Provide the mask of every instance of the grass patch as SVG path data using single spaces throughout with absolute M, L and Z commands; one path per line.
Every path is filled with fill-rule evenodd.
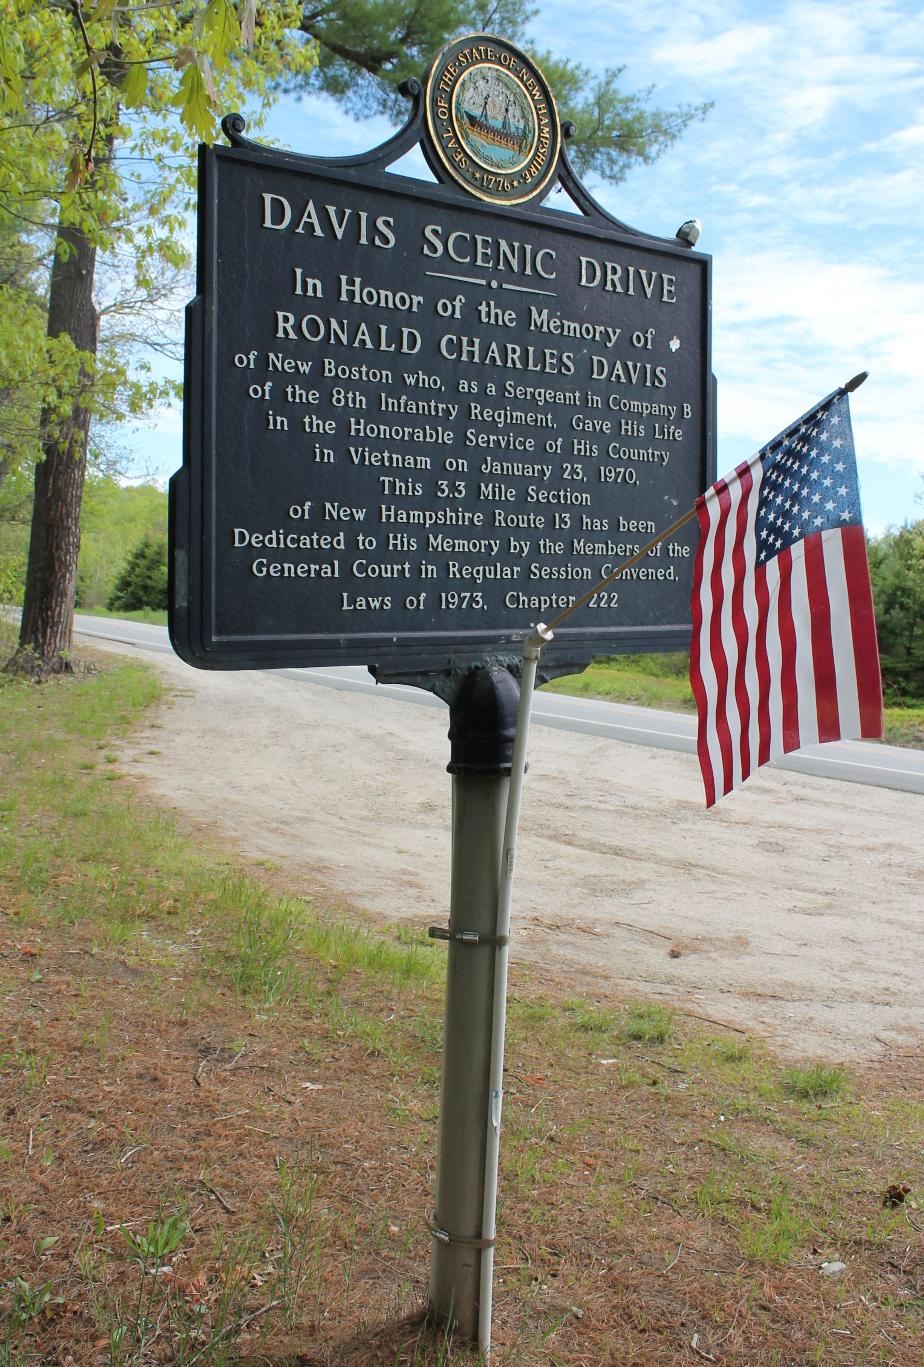
M 924 701 L 911 700 L 907 704 L 899 705 L 887 704 L 884 708 L 884 739 L 889 744 L 913 748 L 924 749 Z
M 725 1063 L 733 1065 L 746 1063 L 751 1057 L 753 1049 L 751 1041 L 732 1038 L 724 1038 L 708 1041 L 709 1046 L 714 1052 L 716 1057 Z
M 546 691 L 674 711 L 695 712 L 695 702 L 688 682 L 688 658 L 685 653 L 674 652 L 661 655 L 625 655 L 594 660 L 581 674 L 554 680 L 544 686 Z
M 781 1183 L 773 1192 L 766 1210 L 758 1216 L 745 1221 L 741 1228 L 740 1238 L 742 1251 L 746 1257 L 759 1262 L 782 1264 L 789 1262 L 806 1239 L 811 1229 L 809 1219 L 793 1210 L 791 1197 L 787 1187 Z
M 545 691 L 664 710 L 695 713 L 695 702 L 688 682 L 688 655 L 685 651 L 639 655 L 612 656 L 594 660 L 583 673 L 554 680 L 544 685 Z M 910 699 L 900 704 L 888 701 L 884 711 L 884 739 L 888 744 L 913 748 L 924 748 L 924 700 Z
M 123 665 L 88 678 L 6 688 L 0 713 L 0 1007 L 4 1012 L 0 1081 L 0 1365 L 45 1361 L 144 1363 L 314 1362 L 352 1367 L 477 1367 L 474 1353 L 422 1323 L 431 1249 L 421 1213 L 432 1208 L 445 948 L 411 932 L 321 916 L 306 898 L 283 896 L 137 799 L 119 776 L 120 738 L 160 692 L 148 672 Z M 878 1075 L 868 1083 L 825 1065 L 784 1068 L 753 1040 L 713 1036 L 659 1003 L 565 1000 L 531 989 L 518 962 L 509 1018 L 495 1301 L 495 1359 L 499 1367 L 686 1361 L 691 1339 L 717 1362 L 810 1362 L 822 1343 L 831 1367 L 883 1360 L 920 1367 L 924 1265 L 918 1234 L 924 1119 L 919 1078 Z M 822 1259 L 848 1263 L 850 1296 L 820 1273 Z M 908 1189 L 898 1208 L 883 1208 L 888 1187 Z
M 627 1039 L 647 1044 L 664 1044 L 672 1038 L 674 1024 L 674 1017 L 671 1011 L 657 1004 L 638 1003 L 628 1009 L 624 1024 L 624 1032 Z
M 797 1099 L 813 1102 L 828 1101 L 838 1099 L 846 1095 L 850 1089 L 848 1075 L 843 1068 L 819 1064 L 784 1069 L 783 1082 L 786 1092 Z

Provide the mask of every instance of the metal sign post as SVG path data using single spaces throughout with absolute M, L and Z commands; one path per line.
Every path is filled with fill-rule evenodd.
M 430 935 L 449 941 L 441 1090 L 434 1211 L 429 1225 L 433 1237 L 429 1291 L 430 1312 L 439 1320 L 453 1323 L 462 1338 L 477 1338 L 479 1293 L 486 1247 L 482 1224 L 485 1180 L 484 1145 L 488 1122 L 493 1028 L 493 1004 L 496 1000 L 496 925 L 501 859 L 519 692 L 515 678 L 504 668 L 473 670 L 463 682 L 452 708 L 450 734 L 452 749 L 452 877 L 449 927 L 431 927 Z

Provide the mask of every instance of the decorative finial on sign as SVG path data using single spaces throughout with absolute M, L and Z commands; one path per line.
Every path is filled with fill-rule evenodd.
M 239 112 L 233 112 L 224 116 L 221 121 L 221 127 L 223 132 L 230 142 L 234 142 L 236 138 L 244 133 L 246 126 L 246 120 Z
M 862 385 L 868 377 L 869 371 L 863 371 L 858 374 L 848 381 L 844 386 L 845 393 L 852 393 Z
M 677 231 L 675 235 L 677 239 L 689 246 L 693 247 L 699 239 L 702 229 L 702 225 L 699 219 L 694 218 L 690 220 L 685 221 Z

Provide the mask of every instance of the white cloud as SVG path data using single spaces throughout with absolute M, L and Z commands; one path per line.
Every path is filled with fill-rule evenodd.
M 924 122 L 919 122 L 908 126 L 871 145 L 871 150 L 885 152 L 894 151 L 901 154 L 907 152 L 916 153 L 919 149 L 924 148 Z
M 659 45 L 653 55 L 656 63 L 671 67 L 680 72 L 695 72 L 702 77 L 729 79 L 737 83 L 748 80 L 753 67 L 765 61 L 776 38 L 775 30 L 768 25 L 748 23 L 728 28 L 724 32 L 677 40 L 669 40 Z

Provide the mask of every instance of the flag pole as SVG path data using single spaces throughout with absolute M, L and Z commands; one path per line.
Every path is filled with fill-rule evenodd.
M 501 866 L 498 887 L 491 1055 L 489 1078 L 489 1101 L 486 1133 L 482 1236 L 486 1243 L 482 1250 L 480 1270 L 478 1338 L 480 1349 L 486 1361 L 490 1358 L 494 1254 L 501 1113 L 502 1108 L 510 915 L 518 823 L 526 764 L 526 753 L 537 666 L 542 647 L 553 639 L 553 632 L 542 623 L 538 623 L 524 641 L 519 703 L 508 793 Z
M 553 631 L 558 627 L 573 613 L 588 603 L 592 597 L 647 555 L 657 545 L 676 533 L 696 515 L 696 505 L 690 509 L 642 547 L 631 557 L 622 563 L 608 575 L 599 581 L 581 597 L 565 609 L 549 623 L 548 630 Z

